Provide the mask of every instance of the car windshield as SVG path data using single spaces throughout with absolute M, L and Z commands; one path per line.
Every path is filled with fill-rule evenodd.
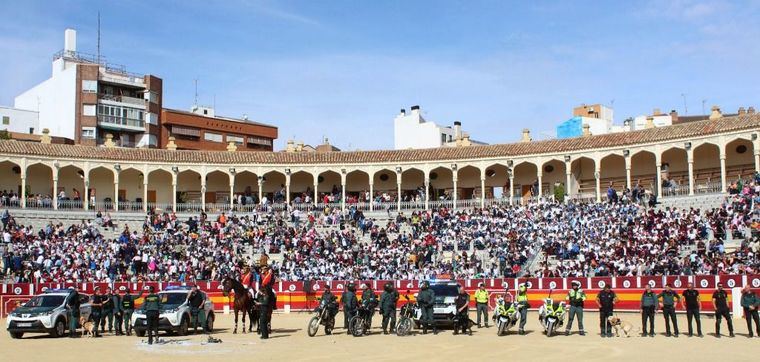
M 456 285 L 440 284 L 435 285 L 431 285 L 430 287 L 435 293 L 435 297 L 449 297 L 458 295 L 458 290 Z
M 42 296 L 37 296 L 33 298 L 24 305 L 26 307 L 57 307 L 63 304 L 66 297 L 61 295 L 40 295 Z
M 185 293 L 159 293 L 162 305 L 163 304 L 181 304 L 185 302 L 187 298 L 187 294 Z

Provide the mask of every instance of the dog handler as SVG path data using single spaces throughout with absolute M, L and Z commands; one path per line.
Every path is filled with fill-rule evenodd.
M 613 316 L 614 310 L 614 306 L 619 300 L 615 292 L 610 290 L 610 286 L 606 284 L 601 292 L 597 294 L 596 300 L 599 307 L 601 337 L 612 337 L 612 326 L 609 320 L 609 316 Z
M 570 334 L 575 315 L 576 316 L 577 314 L 579 331 L 581 336 L 585 335 L 583 324 L 583 309 L 586 298 L 585 292 L 580 289 L 580 282 L 576 280 L 572 282 L 572 289 L 567 293 L 566 299 L 569 303 L 570 306 L 569 311 L 569 318 L 565 333 L 566 336 Z
M 67 306 L 69 314 L 69 338 L 77 338 L 77 326 L 79 322 L 80 314 L 80 296 L 76 288 L 77 287 L 72 287 L 72 292 L 70 298 L 67 302 Z

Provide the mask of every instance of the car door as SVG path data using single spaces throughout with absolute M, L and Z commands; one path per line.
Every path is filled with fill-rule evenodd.
M 80 317 L 86 318 L 85 319 L 85 320 L 89 320 L 91 313 L 91 308 L 90 297 L 89 295 L 81 294 L 80 292 L 79 296 L 80 300 Z
M 210 299 L 206 293 L 201 292 L 203 296 L 204 302 L 204 313 L 205 311 L 207 318 L 213 310 L 213 303 Z

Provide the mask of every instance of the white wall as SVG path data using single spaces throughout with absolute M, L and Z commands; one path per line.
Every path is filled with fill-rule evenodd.
M 0 129 L 10 131 L 8 132 L 29 133 L 29 128 L 34 128 L 34 133 L 38 134 L 42 133 L 38 123 L 38 112 L 5 107 L 0 107 Z M 9 123 L 7 126 L 1 122 L 4 117 L 9 117 Z
M 50 135 L 75 139 L 76 88 L 76 65 L 64 62 L 61 58 L 53 62 L 53 73 L 52 77 L 21 94 L 15 98 L 15 108 L 35 111 L 39 111 L 39 125 L 35 130 L 35 134 L 41 134 L 41 130 L 47 127 L 50 131 Z
M 416 149 L 425 148 L 434 148 L 442 146 L 441 135 L 445 134 L 453 140 L 455 139 L 455 133 L 454 128 L 442 127 L 432 122 L 425 121 L 420 114 L 418 110 L 415 110 L 410 113 L 405 114 L 399 114 L 394 120 L 394 145 L 395 149 L 407 149 L 412 148 Z
M 668 126 L 672 125 L 672 117 L 669 115 L 660 115 L 658 116 L 653 116 L 653 122 L 655 127 L 659 127 Z M 641 115 L 634 118 L 633 126 L 633 130 L 646 129 L 647 119 L 649 116 Z
M 598 135 L 605 134 L 610 132 L 612 127 L 612 121 L 607 119 L 600 119 L 594 118 L 582 117 L 582 125 L 589 124 L 589 130 L 592 135 Z

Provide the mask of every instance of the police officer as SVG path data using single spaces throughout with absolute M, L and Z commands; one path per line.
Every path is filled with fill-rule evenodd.
M 357 314 L 358 301 L 355 292 L 355 287 L 353 283 L 347 285 L 346 290 L 342 293 L 341 298 L 341 304 L 343 305 L 344 321 L 344 328 L 347 329 L 349 328 L 349 323 L 351 318 Z
M 100 330 L 101 320 L 103 316 L 103 305 L 109 300 L 107 296 L 101 294 L 99 285 L 94 288 L 94 293 L 91 297 L 91 316 L 93 321 L 94 327 L 94 331 L 95 337 L 102 337 L 99 331 Z
M 369 324 L 368 329 L 371 329 L 372 321 L 375 313 L 375 309 L 378 304 L 378 298 L 376 293 L 374 292 L 369 284 L 367 284 L 364 289 L 362 293 L 362 297 L 361 298 L 362 304 L 367 310 L 369 314 Z
M 484 283 L 479 283 L 478 288 L 474 295 L 476 303 L 477 323 L 479 329 L 481 326 L 481 314 L 487 329 L 489 327 L 488 322 L 488 304 L 489 296 L 488 292 L 485 288 Z
M 321 299 L 325 301 L 327 309 L 330 314 L 333 319 L 338 311 L 338 304 L 336 296 L 332 293 L 329 286 L 325 286 Z
M 600 293 L 597 294 L 596 302 L 597 302 L 599 309 L 601 337 L 613 337 L 612 330 L 612 326 L 608 318 L 614 314 L 614 304 L 618 303 L 618 298 L 615 292 L 611 290 L 609 285 L 605 285 Z
M 469 301 L 470 300 L 469 296 L 465 290 L 462 286 L 458 286 L 458 295 L 455 301 L 456 309 L 457 307 L 457 323 L 454 327 L 454 335 L 458 334 L 460 327 L 463 334 L 467 333 L 469 321 L 468 313 Z
M 712 301 L 715 312 L 715 316 L 716 320 L 715 325 L 715 333 L 717 338 L 721 338 L 720 329 L 721 319 L 725 318 L 727 322 L 729 331 L 729 336 L 734 337 L 732 320 L 730 314 L 729 308 L 727 302 L 727 293 L 724 291 L 722 283 L 717 284 L 718 289 L 713 293 L 712 297 Z
M 113 314 L 113 321 L 115 328 L 115 335 L 124 335 L 122 330 L 123 318 L 123 311 L 121 303 L 121 298 L 119 294 L 112 292 L 110 298 L 110 304 L 113 309 L 112 316 Z
M 752 323 L 754 320 L 756 333 L 760 338 L 760 318 L 758 315 L 758 307 L 760 307 L 760 298 L 751 290 L 749 285 L 747 285 L 742 289 L 741 303 L 746 321 L 748 332 L 748 337 L 752 339 L 753 335 Z
M 155 289 L 153 286 L 149 286 L 149 294 L 144 298 L 143 308 L 145 311 L 147 324 L 148 344 L 152 344 L 154 333 L 157 340 L 158 340 L 158 326 L 161 304 L 160 297 L 155 293 Z
M 104 333 L 107 319 L 108 331 L 109 333 L 113 333 L 114 310 L 113 299 L 112 300 L 113 294 L 112 290 L 109 286 L 106 290 L 105 296 L 107 299 L 102 306 L 102 313 L 100 327 L 101 333 Z
M 693 336 L 692 320 L 694 319 L 696 322 L 698 337 L 703 337 L 701 326 L 700 315 L 701 303 L 699 293 L 694 287 L 694 283 L 688 283 L 688 287 L 682 294 L 682 307 L 684 307 L 686 311 L 688 324 L 689 337 Z
M 75 286 L 71 288 L 72 291 L 67 302 L 68 313 L 69 323 L 69 338 L 78 338 L 77 327 L 79 322 L 80 314 L 80 296 Z
M 190 310 L 194 333 L 196 333 L 199 324 L 203 332 L 206 332 L 205 316 L 204 301 L 202 293 L 198 289 L 197 284 L 194 284 L 187 298 L 188 305 L 190 306 Z
M 585 335 L 583 324 L 583 309 L 586 298 L 585 292 L 580 289 L 580 281 L 572 281 L 572 289 L 567 293 L 566 299 L 570 305 L 569 312 L 569 318 L 565 333 L 565 335 L 569 335 L 572 328 L 574 317 L 577 315 L 578 320 L 579 332 L 581 336 Z
M 396 319 L 396 308 L 399 297 L 398 293 L 393 287 L 391 283 L 386 283 L 383 288 L 384 289 L 380 297 L 379 305 L 382 316 L 382 324 L 383 334 L 388 334 L 388 326 L 390 323 L 390 333 L 395 333 Z
M 676 302 L 680 301 L 680 296 L 672 290 L 670 284 L 666 284 L 665 290 L 657 296 L 663 300 L 660 304 L 665 319 L 666 331 L 666 336 L 671 337 L 671 322 L 672 320 L 674 337 L 678 338 L 679 334 L 675 310 Z
M 270 293 L 265 291 L 258 293 L 257 299 L 255 303 L 259 308 L 260 312 L 259 317 L 259 323 L 261 334 L 260 339 L 269 339 L 270 328 L 268 326 L 270 325 L 271 311 L 272 298 Z
M 659 298 L 657 294 L 653 292 L 651 286 L 647 283 L 646 289 L 641 298 L 642 332 L 642 336 L 646 337 L 648 334 L 651 338 L 655 336 L 654 325 L 654 316 L 659 302 Z M 647 329 L 647 321 L 649 322 L 649 329 Z M 647 334 L 647 330 L 650 332 Z
M 141 288 L 140 293 L 136 296 L 131 295 L 128 287 L 123 286 L 119 289 L 125 293 L 121 298 L 121 308 L 123 316 L 124 327 L 124 331 L 127 336 L 131 336 L 132 328 L 131 320 L 135 307 L 135 300 L 142 298 L 146 288 Z
M 528 301 L 527 286 L 524 282 L 518 286 L 516 293 L 516 301 L 518 304 L 518 308 L 520 315 L 519 335 L 522 335 L 526 334 L 524 328 L 527 321 L 527 316 L 529 305 Z
M 433 318 L 434 310 L 435 293 L 429 286 L 429 281 L 423 281 L 417 297 L 417 302 L 421 309 L 422 315 L 421 322 L 423 326 L 423 334 L 427 334 L 428 329 L 432 329 L 434 334 L 438 333 L 437 327 Z

